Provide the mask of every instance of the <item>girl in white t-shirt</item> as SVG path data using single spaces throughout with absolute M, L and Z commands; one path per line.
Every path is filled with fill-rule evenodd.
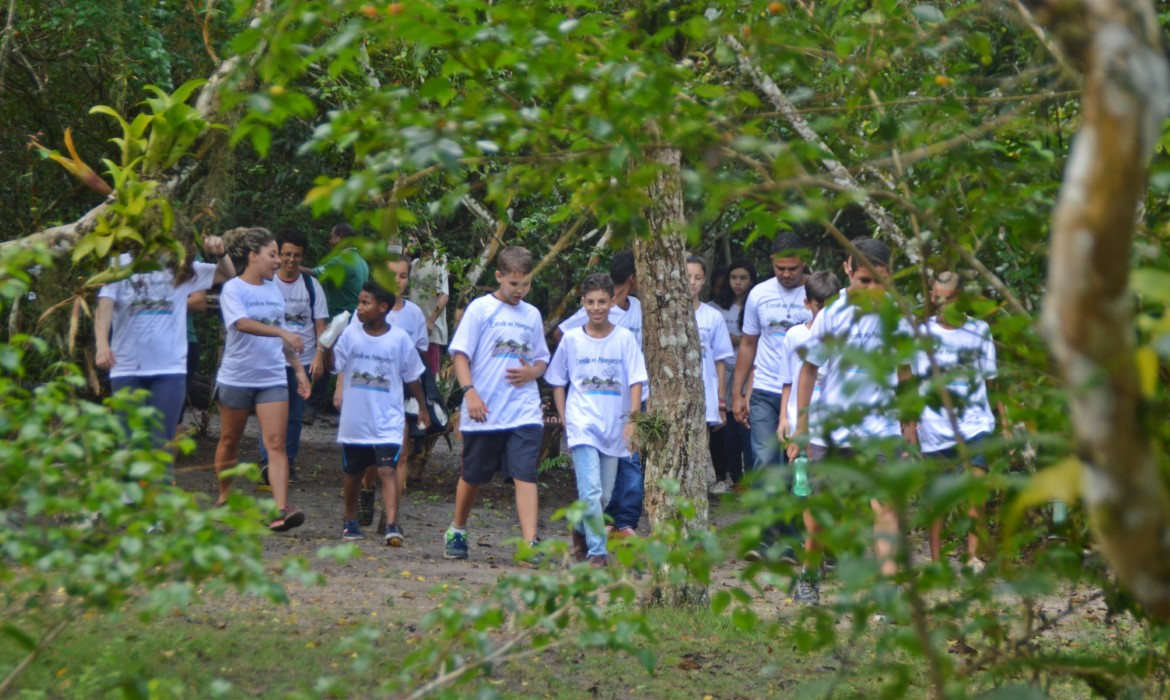
M 232 277 L 235 273 L 231 260 L 224 255 L 224 243 L 218 236 L 204 238 L 204 252 L 218 260 L 216 264 L 193 261 L 193 251 L 188 251 L 187 262 L 182 265 L 169 264 L 162 270 L 133 274 L 125 279 L 102 286 L 98 293 L 98 305 L 95 319 L 96 351 L 95 365 L 109 371 L 112 391 L 116 392 L 123 388 L 144 389 L 150 393 L 146 404 L 161 412 L 161 420 L 153 434 L 155 448 L 159 448 L 173 440 L 186 393 L 187 355 L 187 299 L 192 294 L 204 291 Z
M 699 337 L 705 404 L 705 416 L 709 431 L 709 449 L 716 478 L 711 488 L 711 493 L 725 493 L 728 489 L 726 482 L 727 477 L 726 454 L 723 443 L 710 438 L 723 430 L 727 420 L 727 405 L 724 384 L 726 378 L 724 366 L 734 355 L 729 332 L 721 314 L 711 306 L 701 303 L 699 294 L 706 281 L 706 263 L 702 257 L 691 255 L 686 260 L 687 278 Z
M 288 412 L 288 387 L 285 365 L 293 368 L 297 383 L 297 393 L 307 400 L 311 386 L 298 355 L 304 350 L 301 335 L 283 328 L 284 299 L 273 278 L 280 265 L 276 241 L 270 232 L 262 228 L 236 228 L 224 235 L 227 252 L 240 272 L 238 277 L 225 284 L 220 296 L 221 309 L 227 332 L 225 348 L 217 377 L 217 396 L 220 405 L 221 435 L 214 460 L 217 476 L 237 463 L 239 442 L 250 414 L 255 411 L 268 457 L 268 477 L 276 504 L 281 512 L 268 526 L 273 531 L 285 531 L 304 524 L 304 514 L 288 506 L 288 462 L 285 443 Z M 218 506 L 226 501 L 232 479 L 220 477 Z
M 733 349 L 733 355 L 724 362 L 724 389 L 720 396 L 729 407 L 733 404 L 731 393 L 742 330 L 743 310 L 749 293 L 757 281 L 757 271 L 747 260 L 738 259 L 733 261 L 728 268 L 725 284 L 716 291 L 715 298 L 708 303 L 723 316 Z M 721 488 L 718 483 L 711 489 L 712 493 L 722 493 L 742 480 L 743 474 L 752 466 L 751 437 L 750 429 L 746 425 L 739 423 L 731 411 L 727 411 L 725 428 L 713 435 L 715 448 L 722 447 L 724 456 L 723 467 L 726 471 L 726 481 Z M 717 478 L 720 471 L 720 462 L 715 460 Z

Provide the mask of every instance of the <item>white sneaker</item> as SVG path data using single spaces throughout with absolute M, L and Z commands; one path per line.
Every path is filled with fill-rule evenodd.
M 720 495 L 728 493 L 729 489 L 725 481 L 717 481 L 715 484 L 709 487 L 708 493 L 712 495 Z

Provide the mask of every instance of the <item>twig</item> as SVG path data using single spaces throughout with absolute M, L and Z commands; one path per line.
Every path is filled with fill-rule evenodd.
M 3 40 L 0 44 L 0 96 L 4 91 L 5 81 L 9 59 L 13 45 L 15 33 L 14 25 L 16 10 L 16 0 L 9 0 L 6 25 L 3 31 Z

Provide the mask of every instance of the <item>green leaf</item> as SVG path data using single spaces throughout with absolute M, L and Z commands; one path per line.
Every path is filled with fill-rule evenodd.
M 1059 501 L 1069 504 L 1077 502 L 1081 496 L 1083 466 L 1082 462 L 1074 457 L 1069 457 L 1061 462 L 1036 473 L 1029 479 L 1025 487 L 1012 503 L 1005 519 L 1005 536 L 1014 532 L 1025 510 L 1038 505 Z
M 26 651 L 31 651 L 35 649 L 37 645 L 36 640 L 22 630 L 10 623 L 5 623 L 0 629 L 0 631 L 16 640 Z

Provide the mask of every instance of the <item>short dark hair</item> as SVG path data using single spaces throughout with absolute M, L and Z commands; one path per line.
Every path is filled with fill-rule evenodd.
M 407 262 L 407 270 L 409 274 L 412 267 L 412 261 L 407 255 L 396 253 L 388 253 L 385 261 L 386 263 Z
M 826 300 L 838 292 L 840 288 L 839 280 L 832 272 L 822 270 L 813 273 L 805 282 L 805 294 L 807 299 L 823 306 Z
M 705 259 L 700 256 L 694 255 L 688 255 L 686 258 L 686 264 L 695 264 L 699 265 L 702 269 L 705 277 L 707 273 L 707 264 Z
M 397 300 L 396 295 L 392 292 L 373 281 L 368 281 L 362 285 L 361 291 L 366 292 L 373 296 L 376 302 L 380 304 L 385 303 L 389 308 L 393 308 Z
M 339 223 L 331 229 L 331 235 L 337 235 L 343 238 L 349 238 L 355 236 L 355 231 L 351 225 L 347 223 Z
M 624 250 L 615 253 L 610 263 L 610 276 L 615 285 L 625 284 L 629 278 L 634 276 L 636 272 L 634 254 L 630 251 Z
M 509 246 L 500 251 L 497 260 L 497 270 L 504 275 L 517 273 L 527 275 L 534 269 L 534 262 L 532 254 L 525 248 L 518 246 Z
M 280 232 L 277 237 L 278 251 L 282 249 L 284 244 L 288 243 L 299 247 L 306 251 L 308 247 L 306 235 L 302 231 L 295 229 L 285 229 Z
M 611 298 L 614 294 L 614 290 L 615 286 L 612 278 L 608 274 L 602 273 L 594 273 L 587 276 L 581 284 L 581 295 L 583 297 L 590 292 L 599 290 L 606 292 Z
M 867 258 L 873 266 L 878 267 L 890 268 L 891 252 L 888 246 L 882 242 L 868 237 L 862 237 L 851 241 L 854 248 Z M 856 271 L 859 266 L 850 252 L 847 260 L 851 271 Z
M 780 255 L 787 257 L 799 257 L 803 260 L 807 254 L 804 245 L 796 234 L 791 232 L 780 232 L 774 239 L 771 248 L 771 252 L 773 256 Z

